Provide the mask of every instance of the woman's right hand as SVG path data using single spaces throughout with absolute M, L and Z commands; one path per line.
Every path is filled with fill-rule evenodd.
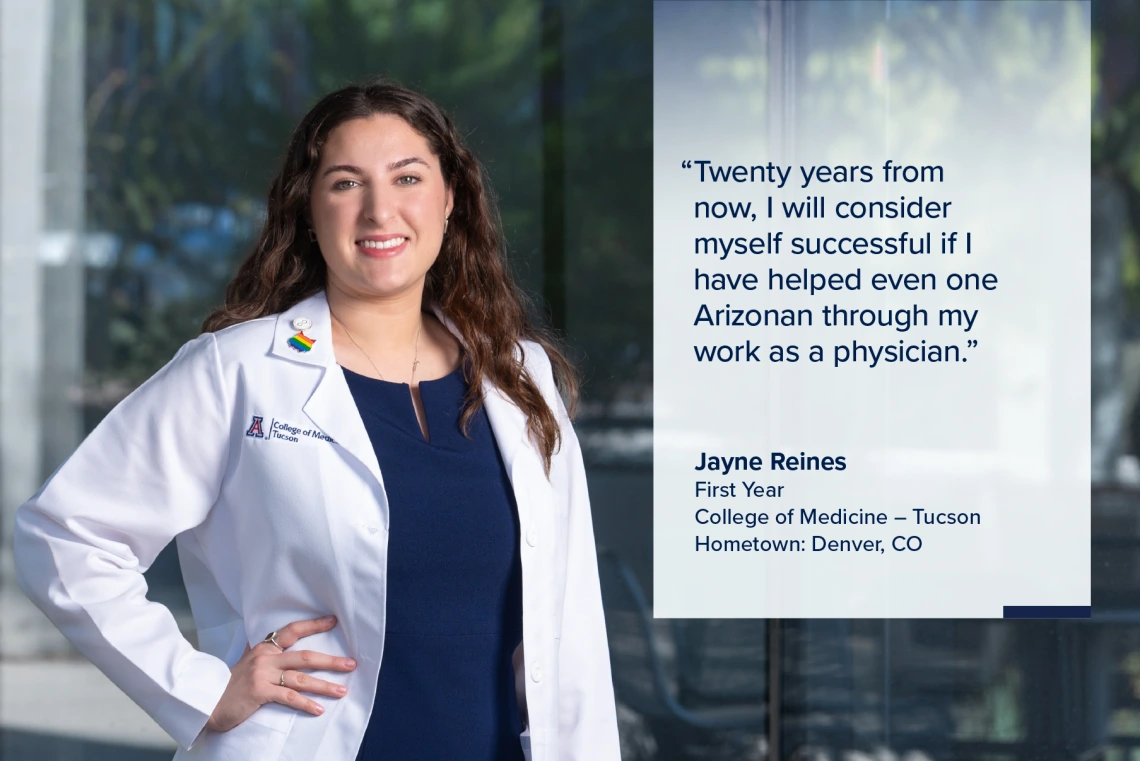
M 303 696 L 301 691 L 339 698 L 348 693 L 345 686 L 319 679 L 296 669 L 351 671 L 357 666 L 355 660 L 305 650 L 284 652 L 270 642 L 261 642 L 251 648 L 247 645 L 242 657 L 232 668 L 229 684 L 205 726 L 213 732 L 226 732 L 244 721 L 262 705 L 274 701 L 318 716 L 324 711 L 319 703 Z M 336 625 L 335 616 L 293 622 L 276 632 L 276 640 L 286 650 L 303 637 L 330 630 Z M 284 687 L 280 684 L 284 671 Z

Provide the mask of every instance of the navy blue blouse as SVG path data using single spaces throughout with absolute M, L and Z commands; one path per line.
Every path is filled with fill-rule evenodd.
M 517 512 L 510 482 L 482 406 L 470 422 L 467 439 L 458 425 L 467 384 L 460 369 L 443 378 L 420 382 L 419 389 L 426 414 L 430 442 L 423 439 L 408 385 L 374 379 L 343 370 L 375 450 L 388 496 L 390 519 L 388 550 L 385 643 L 374 706 L 357 761 L 444 759 L 451 761 L 523 760 L 520 739 L 521 728 L 511 658 L 522 637 L 522 580 Z

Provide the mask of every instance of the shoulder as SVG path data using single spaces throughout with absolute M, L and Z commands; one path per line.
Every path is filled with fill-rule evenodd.
M 175 383 L 183 381 L 199 384 L 208 376 L 214 380 L 211 388 L 218 383 L 224 387 L 230 385 L 222 380 L 237 376 L 252 363 L 263 361 L 269 354 L 275 323 L 275 315 L 240 323 L 214 332 L 204 332 L 183 344 L 169 361 L 142 386 L 151 386 L 162 379 Z
M 562 429 L 572 429 L 572 424 L 567 411 L 566 403 L 555 379 L 551 360 L 543 346 L 535 341 L 523 340 L 518 343 L 518 347 L 521 352 L 525 370 L 537 386 L 544 399 L 556 416 Z
M 266 355 L 273 341 L 278 315 L 275 314 L 239 323 L 208 334 L 204 334 L 200 337 L 212 336 L 217 346 L 219 357 L 223 364 L 247 361 L 251 358 Z
M 524 367 L 534 382 L 538 384 L 544 395 L 551 393 L 557 393 L 551 361 L 542 345 L 534 341 L 525 339 L 519 341 L 517 345 Z

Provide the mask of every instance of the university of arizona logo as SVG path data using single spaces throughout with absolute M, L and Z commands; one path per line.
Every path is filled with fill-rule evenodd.
M 265 438 L 265 434 L 263 428 L 263 416 L 258 416 L 254 415 L 251 424 L 245 435 L 248 437 Z

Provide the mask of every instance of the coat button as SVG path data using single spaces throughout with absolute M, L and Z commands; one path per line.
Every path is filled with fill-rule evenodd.
M 526 541 L 529 546 L 534 547 L 538 544 L 538 532 L 536 528 L 532 526 L 533 527 L 528 528 L 526 535 Z
M 531 677 L 533 681 L 537 683 L 542 681 L 543 673 L 542 665 L 536 662 L 532 665 L 531 670 Z
M 292 321 L 292 327 L 297 330 L 302 331 L 312 327 L 312 323 L 310 319 L 303 317 L 298 317 Z

